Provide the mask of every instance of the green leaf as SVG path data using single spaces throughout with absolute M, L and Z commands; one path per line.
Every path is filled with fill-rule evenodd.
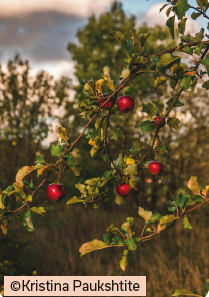
M 182 90 L 188 90 L 190 87 L 191 77 L 189 76 L 184 76 L 181 82 L 181 86 Z
M 182 19 L 184 16 L 186 12 L 189 8 L 189 6 L 187 0 L 178 0 L 177 6 L 177 10 L 176 12 L 179 19 Z
M 104 174 L 104 178 L 109 178 L 111 176 L 112 172 L 110 171 L 106 171 Z
M 123 133 L 120 128 L 115 128 L 115 129 L 111 131 L 110 136 L 111 137 L 112 135 L 115 140 L 121 139 L 125 139 L 125 135 Z
M 198 180 L 199 179 L 195 176 L 191 176 L 191 177 L 188 183 L 188 187 L 195 195 L 199 195 L 201 194 L 200 191 L 200 186 Z
M 28 209 L 24 214 L 23 220 L 23 224 L 26 228 L 29 232 L 30 230 L 30 232 L 35 230 L 33 226 L 32 218 L 31 217 L 30 210 Z
M 74 186 L 81 192 L 81 193 L 85 195 L 87 193 L 86 190 L 86 186 L 83 184 L 79 183 Z
M 181 60 L 180 59 L 178 56 L 173 56 L 169 53 L 165 53 L 167 54 L 162 55 L 159 62 L 158 63 L 156 67 L 156 72 L 162 71 L 161 72 L 165 71 L 165 70 L 170 68 L 171 66 Z
M 56 156 L 57 157 L 61 156 L 62 150 L 62 146 L 61 146 L 57 144 L 52 144 L 50 151 L 52 155 L 52 156 Z
M 160 224 L 162 225 L 172 223 L 174 221 L 175 217 L 174 215 L 170 214 L 171 215 L 167 215 L 160 218 Z
M 87 81 L 84 86 L 84 91 L 89 94 L 94 96 L 94 91 L 92 81 Z
M 208 0 L 197 0 L 197 2 L 198 6 L 202 9 L 204 9 L 205 5 L 206 7 L 208 3 Z
M 203 83 L 202 87 L 206 89 L 207 90 L 209 90 L 209 80 L 207 80 L 207 81 Z
M 176 130 L 179 130 L 178 124 L 180 123 L 180 120 L 174 117 L 169 119 L 168 118 L 167 123 L 168 125 Z
M 174 40 L 174 29 L 175 19 L 175 15 L 171 17 L 167 20 L 166 25 L 169 29 L 171 35 Z
M 174 105 L 174 107 L 180 107 L 184 105 L 184 103 L 179 100 L 178 99 Z M 167 102 L 167 103 L 169 109 L 170 107 L 173 103 L 175 99 L 173 96 L 172 98 L 170 98 Z
M 124 239 L 124 243 L 128 248 L 128 250 L 132 250 L 132 251 L 137 249 L 137 246 L 134 240 L 132 239 L 126 239 L 125 241 Z
M 103 237 L 104 242 L 108 245 L 109 244 L 110 234 L 104 234 Z
M 126 43 L 126 50 L 129 55 L 130 52 L 130 47 L 132 43 L 133 42 L 131 42 L 127 40 Z
M 160 100 L 157 100 L 153 101 L 153 102 L 157 108 L 160 112 L 161 113 L 162 113 L 164 109 L 164 105 Z
M 168 147 L 164 146 L 160 147 L 157 147 L 153 150 L 158 151 L 163 151 L 171 155 L 173 155 L 172 151 L 171 153 Z
M 100 148 L 99 146 L 93 146 L 90 152 L 91 157 L 93 158 L 94 156 Z
M 201 12 L 194 12 L 191 14 L 191 18 L 194 20 L 196 20 L 200 15 L 201 17 Z
M 130 96 L 134 96 L 135 92 L 133 88 L 129 86 L 128 86 L 124 88 L 123 87 L 123 91 L 125 95 Z
M 174 7 L 169 7 L 166 12 L 167 17 L 169 17 L 170 13 L 173 8 Z
M 115 236 L 112 240 L 111 246 L 112 245 L 124 245 L 124 244 L 121 238 L 119 237 L 121 236 Z
M 82 254 L 79 256 L 82 256 L 93 251 L 102 249 L 107 247 L 108 246 L 105 242 L 95 239 L 93 241 L 85 243 L 80 247 L 79 252 Z
M 188 219 L 186 215 L 185 215 L 182 220 L 182 222 L 184 226 L 184 228 L 191 229 L 193 228 L 190 224 Z
M 82 169 L 80 166 L 76 165 L 73 167 L 71 167 L 71 169 L 73 172 L 75 176 L 80 176 L 80 173 Z
M 146 132 L 150 132 L 154 130 L 155 125 L 156 124 L 152 122 L 148 120 L 149 121 L 145 121 L 140 124 L 140 129 L 141 127 L 142 131 Z
M 121 76 L 120 75 L 119 79 L 125 79 L 130 75 L 131 71 L 129 67 L 129 65 L 127 68 L 123 70 Z
M 191 47 L 187 46 L 186 45 L 183 49 L 183 51 L 191 55 L 193 55 L 193 49 Z
M 160 8 L 159 12 L 160 12 L 169 4 L 165 4 Z
M 43 216 L 46 214 L 44 213 L 46 213 L 44 208 L 42 207 L 33 207 L 29 209 L 31 210 L 29 211 L 32 211 L 37 213 Z
M 202 58 L 200 61 L 204 66 L 209 74 L 209 54 L 207 54 L 204 60 Z
M 152 212 L 151 211 L 147 211 L 145 210 L 141 207 L 139 207 L 138 214 L 140 216 L 145 220 L 146 223 L 150 218 L 152 214 Z
M 125 40 L 124 39 L 125 36 L 119 31 L 114 31 L 116 32 L 109 33 L 108 35 L 119 42 L 123 47 L 124 45 L 126 49 L 126 45 L 127 45 Z
M 65 162 L 66 161 L 71 167 L 74 167 L 74 156 L 70 153 L 69 153 L 63 158 Z
M 134 177 L 129 178 L 129 183 L 130 187 L 134 189 L 136 192 L 137 190 L 137 184 L 139 181 L 139 179 L 138 178 L 133 176 Z
M 46 162 L 45 161 L 42 155 L 37 155 L 36 157 L 36 161 L 34 162 L 42 164 Z
M 135 29 L 131 29 L 130 31 L 132 36 L 134 46 L 137 45 L 139 45 L 142 50 L 144 46 L 144 45 L 146 42 L 146 41 L 150 35 L 152 33 L 145 33 L 143 34 L 139 32 L 138 34 Z
M 78 198 L 75 196 L 73 197 L 67 201 L 67 205 L 72 204 L 78 203 L 82 202 L 83 204 L 84 200 L 79 198 Z
M 38 177 L 42 175 L 49 167 L 49 165 L 44 165 L 46 166 L 43 165 L 37 169 L 37 175 Z
M 209 291 L 209 278 L 206 282 L 206 284 L 204 288 L 204 296 L 206 296 Z
M 161 76 L 159 78 L 158 76 L 154 82 L 154 87 L 156 87 L 164 83 L 164 81 L 165 83 L 168 78 Z
M 121 171 L 122 171 L 122 168 L 126 166 L 125 165 L 124 163 L 122 154 L 119 154 L 119 159 L 118 157 L 116 161 L 114 161 L 115 166 Z M 112 164 L 111 165 L 113 168 Z
M 116 197 L 115 203 L 119 205 L 119 206 L 123 204 L 125 202 L 125 198 L 121 196 L 115 191 Z
M 187 18 L 185 18 L 181 20 L 178 24 L 178 30 L 180 34 L 184 34 L 185 30 L 185 26 L 186 24 Z
M 187 200 L 188 195 L 182 195 L 182 193 L 181 193 L 178 195 L 174 196 L 175 203 L 176 207 L 184 208 L 185 206 L 185 204 Z
M 122 258 L 119 262 L 120 267 L 124 272 L 128 263 L 127 257 L 128 255 L 128 250 L 124 250 Z
M 202 297 L 202 296 L 198 294 L 194 291 L 189 291 L 185 289 L 176 289 L 174 294 L 172 296 L 178 297 L 179 296 L 183 296 L 181 295 L 186 296 L 191 296 Z
M 9 205 L 9 197 L 4 193 L 2 193 L 4 194 L 0 193 L 0 209 L 3 209 Z
M 155 213 L 157 214 L 152 214 L 149 219 L 146 223 L 146 225 L 153 223 L 159 222 L 161 217 L 163 216 L 159 213 Z
M 131 164 L 130 164 L 123 170 L 123 174 L 125 175 L 129 175 L 131 177 L 137 174 L 138 172 L 137 168 L 137 164 L 135 163 Z
M 195 46 L 195 54 L 199 56 L 201 54 L 202 46 L 203 45 L 199 44 Z
M 153 62 L 153 63 L 157 65 L 159 61 L 158 57 L 156 56 L 155 56 L 151 58 Z

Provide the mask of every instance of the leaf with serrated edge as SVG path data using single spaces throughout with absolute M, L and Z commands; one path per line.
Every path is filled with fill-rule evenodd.
M 62 139 L 63 139 L 67 142 L 68 139 L 66 131 L 66 128 L 62 127 L 58 127 L 57 129 L 57 133 L 59 134 Z
M 94 239 L 94 240 L 83 244 L 80 248 L 79 251 L 82 254 L 79 256 L 82 256 L 93 251 L 102 249 L 107 247 L 108 245 L 104 242 L 100 240 Z
M 200 195 L 200 186 L 198 182 L 198 178 L 195 176 L 191 176 L 191 177 L 188 183 L 188 188 L 196 195 Z
M 22 168 L 18 170 L 16 177 L 16 179 L 15 186 L 19 188 L 23 188 L 24 185 L 22 180 L 23 178 L 37 168 L 34 166 L 26 166 L 22 167 Z
M 99 92 L 97 93 L 102 93 L 102 88 L 104 81 L 104 79 L 101 79 L 97 80 L 95 84 L 95 89 Z
M 145 220 L 146 223 L 150 218 L 152 214 L 152 212 L 151 211 L 147 211 L 145 210 L 141 207 L 139 207 L 138 214 L 140 216 Z

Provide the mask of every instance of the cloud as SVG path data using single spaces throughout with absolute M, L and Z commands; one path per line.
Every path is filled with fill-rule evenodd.
M 34 12 L 53 11 L 59 12 L 71 15 L 82 17 L 86 17 L 93 13 L 100 13 L 104 11 L 108 7 L 109 7 L 114 0 L 73 0 L 44 0 L 46 1 L 40 0 L 0 0 L 0 16 L 9 17 L 13 16 L 17 16 L 25 14 L 29 14 Z
M 150 7 L 150 8 L 146 13 L 142 19 L 140 19 L 140 25 L 144 22 L 146 22 L 147 23 L 149 27 L 153 27 L 156 25 L 166 26 L 165 25 L 168 18 L 166 15 L 167 6 L 160 14 L 159 12 L 160 8 L 167 2 L 160 2 Z M 196 21 L 192 20 L 188 15 L 187 17 L 188 19 L 186 25 L 186 29 L 185 33 L 193 34 L 197 32 L 198 32 L 199 26 L 199 25 Z M 170 13 L 169 17 L 175 15 L 172 13 Z
M 61 60 L 70 58 L 67 47 L 68 42 L 76 42 L 76 31 L 86 23 L 88 17 L 94 13 L 97 15 L 109 8 L 114 0 L 43 0 L 0 0 L 0 57 L 2 61 L 10 60 L 14 55 L 15 51 L 19 52 L 24 58 L 38 62 L 46 60 Z
M 74 74 L 75 67 L 74 69 L 75 64 L 73 61 L 59 60 L 53 60 L 44 62 L 40 63 L 36 63 L 34 64 L 32 63 L 30 64 L 31 68 L 30 73 L 32 76 L 36 75 L 37 73 L 44 70 L 45 71 L 46 71 L 52 75 L 53 75 L 54 79 L 58 79 L 62 76 L 66 76 L 72 79 L 74 83 L 77 83 L 77 79 L 76 81 Z

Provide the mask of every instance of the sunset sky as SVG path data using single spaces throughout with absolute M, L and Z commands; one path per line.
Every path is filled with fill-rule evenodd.
M 7 61 L 13 57 L 17 50 L 24 59 L 28 59 L 32 68 L 35 72 L 39 70 L 46 70 L 58 78 L 62 75 L 73 76 L 73 64 L 66 48 L 69 41 L 76 42 L 75 36 L 77 29 L 87 23 L 88 18 L 93 12 L 97 15 L 109 9 L 113 0 L 25 0 L 0 0 L 0 58 L 1 64 L 5 65 Z M 159 15 L 159 8 L 166 2 L 157 0 L 122 0 L 123 7 L 127 14 L 134 14 L 137 18 L 137 23 L 140 24 L 146 21 L 148 25 L 153 26 L 157 23 L 164 25 L 166 20 L 165 12 Z M 199 25 L 193 25 L 191 20 L 189 24 L 193 32 L 196 31 L 202 26 L 207 27 L 206 22 L 202 19 L 198 19 Z M 191 5 L 196 5 L 196 0 L 188 0 Z

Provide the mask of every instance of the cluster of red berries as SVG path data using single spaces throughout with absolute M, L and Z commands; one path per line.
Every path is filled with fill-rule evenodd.
M 60 198 L 65 196 L 66 195 L 66 191 L 65 187 L 61 184 L 53 184 L 55 183 L 48 185 L 47 190 L 47 195 L 48 199 L 52 201 L 56 201 Z M 120 111 L 124 113 L 128 113 L 134 109 L 134 99 L 130 96 L 125 95 L 120 97 L 119 97 L 117 101 L 117 105 Z M 156 161 L 151 161 L 148 166 L 148 169 L 151 174 L 158 174 L 162 171 L 163 167 L 163 166 L 160 162 Z M 117 193 L 121 196 L 125 197 L 125 196 L 129 195 L 130 191 L 130 187 L 128 183 L 119 184 L 116 188 Z M 166 124 L 163 118 L 159 116 L 158 116 L 154 118 L 154 122 L 156 126 L 159 125 L 162 127 Z M 114 105 L 114 101 L 112 98 L 102 107 L 105 109 L 110 110 Z M 107 99 L 108 95 L 107 94 L 103 94 L 99 96 L 100 106 L 102 106 Z
M 127 113 L 133 110 L 134 108 L 134 100 L 131 96 L 127 96 L 125 95 L 118 98 L 117 103 L 119 110 L 124 113 Z M 114 101 L 112 97 L 103 107 L 103 108 L 108 110 L 112 108 L 114 105 Z M 100 106 L 102 106 L 107 99 L 108 95 L 107 94 L 103 94 L 99 96 Z

